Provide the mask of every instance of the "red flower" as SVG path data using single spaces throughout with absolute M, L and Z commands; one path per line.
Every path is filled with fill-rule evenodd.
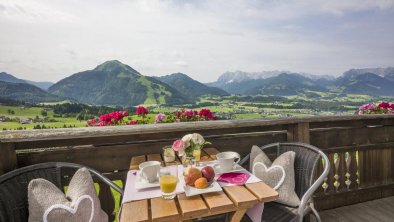
M 112 118 L 111 117 L 109 114 L 105 114 L 101 115 L 99 119 L 101 121 L 99 122 L 110 123 Z
M 182 113 L 180 111 L 176 111 L 176 115 L 178 119 L 180 118 Z
M 212 112 L 208 109 L 201 109 L 199 113 L 200 118 L 201 117 L 204 117 L 206 121 L 207 120 L 210 120 L 215 118 L 215 117 Z
M 382 109 L 386 109 L 390 107 L 390 104 L 387 102 L 382 102 L 377 106 Z
M 138 124 L 138 120 L 132 120 L 130 121 L 129 121 L 125 124 L 128 125 L 134 125 Z
M 136 112 L 136 114 L 140 116 L 144 116 L 148 114 L 149 113 L 148 109 L 143 106 L 138 106 Z

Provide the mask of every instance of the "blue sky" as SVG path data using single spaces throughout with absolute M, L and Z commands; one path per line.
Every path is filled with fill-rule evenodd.
M 25 79 L 57 81 L 76 72 L 92 69 L 97 65 L 107 60 L 117 59 L 131 66 L 145 75 L 161 75 L 182 72 L 202 82 L 213 82 L 224 72 L 238 70 L 253 72 L 275 70 L 287 70 L 306 73 L 339 75 L 351 68 L 381 67 L 394 66 L 394 0 L 332 0 L 328 1 L 308 0 L 289 1 L 283 0 L 255 1 L 227 0 L 182 1 L 137 0 L 133 1 L 125 0 L 0 0 L 0 71 L 4 71 Z

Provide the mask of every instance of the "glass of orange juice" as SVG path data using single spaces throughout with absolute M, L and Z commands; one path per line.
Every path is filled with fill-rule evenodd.
M 170 166 L 161 168 L 159 172 L 159 177 L 160 187 L 162 194 L 162 198 L 165 199 L 173 199 L 176 195 L 176 188 L 178 181 L 178 166 L 174 165 L 176 166 Z
M 199 162 L 201 158 L 201 149 L 195 149 L 193 150 L 193 154 L 195 161 L 195 165 L 198 166 L 199 166 Z

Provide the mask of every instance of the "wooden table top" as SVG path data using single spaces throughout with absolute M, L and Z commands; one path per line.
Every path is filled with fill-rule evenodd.
M 223 191 L 219 192 L 210 193 L 188 197 L 183 193 L 178 195 L 172 200 L 165 200 L 160 197 L 129 202 L 124 204 L 121 213 L 121 222 L 139 221 L 156 221 L 160 222 L 171 221 L 184 221 L 220 214 L 232 212 L 230 216 L 230 221 L 240 221 L 248 208 L 253 208 L 257 203 L 275 201 L 278 197 L 278 193 L 263 182 L 247 184 L 241 186 L 233 186 L 223 187 Z M 163 165 L 171 165 L 180 164 L 179 157 L 174 163 L 165 163 L 162 158 L 161 154 L 151 154 L 144 156 L 136 156 L 131 159 L 130 170 L 137 170 L 139 164 L 147 160 L 154 160 L 162 162 Z M 201 155 L 201 161 L 211 161 L 216 159 L 216 155 L 219 151 L 214 148 L 203 148 Z

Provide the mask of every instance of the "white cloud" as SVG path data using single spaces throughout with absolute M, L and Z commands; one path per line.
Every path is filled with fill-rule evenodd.
M 337 0 L 323 1 L 309 0 L 287 1 L 270 0 L 260 1 L 236 0 L 232 1 L 218 0 L 187 1 L 179 0 L 134 0 L 66 0 L 0 0 L 0 26 L 2 30 L 0 37 L 0 71 L 5 71 L 23 78 L 55 81 L 73 73 L 94 68 L 97 64 L 110 59 L 119 59 L 146 75 L 153 75 L 183 72 L 198 80 L 205 82 L 214 81 L 223 71 L 239 69 L 249 71 L 257 71 L 275 69 L 307 72 L 321 74 L 338 74 L 355 65 L 381 66 L 388 65 L 394 60 L 393 49 L 394 28 L 393 24 L 384 20 L 394 19 L 393 14 L 394 0 Z M 366 56 L 371 51 L 381 52 L 374 57 Z M 362 19 L 355 18 L 353 14 L 363 14 Z M 369 32 L 361 34 L 365 29 Z
M 0 0 L 0 14 L 5 18 L 11 19 L 24 22 L 42 22 L 65 21 L 72 21 L 77 18 L 71 14 L 62 11 L 48 5 L 41 1 L 19 0 Z

